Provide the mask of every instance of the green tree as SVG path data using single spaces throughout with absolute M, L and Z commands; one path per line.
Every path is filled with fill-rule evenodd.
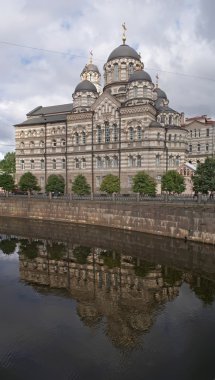
M 62 176 L 53 174 L 48 177 L 48 180 L 46 186 L 46 191 L 49 192 L 55 192 L 64 193 L 65 184 L 64 179 Z
M 9 255 L 14 253 L 16 246 L 16 239 L 11 239 L 11 238 L 9 239 L 5 239 L 0 241 L 0 248 L 4 254 L 5 254 Z
M 75 194 L 80 195 L 86 195 L 90 194 L 91 191 L 90 186 L 87 182 L 86 177 L 84 175 L 80 174 L 76 176 L 72 185 L 72 190 Z
M 169 193 L 175 193 L 179 194 L 183 192 L 185 190 L 185 186 L 184 177 L 176 171 L 174 170 L 169 170 L 162 176 L 161 183 L 161 187 L 162 191 L 166 191 Z
M 15 152 L 9 152 L 5 154 L 4 159 L 0 161 L 0 170 L 8 174 L 14 174 L 15 172 Z
M 148 195 L 153 196 L 156 194 L 156 183 L 154 179 L 145 172 L 144 171 L 137 173 L 133 178 L 133 183 L 132 188 L 133 192 L 144 194 Z
M 203 163 L 198 164 L 196 171 L 192 178 L 193 182 L 193 189 L 195 192 L 199 192 L 205 194 L 209 192 L 214 192 L 215 190 L 215 158 L 206 158 L 205 162 Z
M 13 190 L 15 186 L 13 177 L 11 177 L 13 176 L 7 173 L 4 173 L 0 175 L 0 186 L 3 190 L 7 191 L 11 191 Z
M 119 177 L 111 174 L 109 174 L 105 176 L 102 182 L 100 187 L 100 191 L 103 191 L 109 194 L 116 193 L 118 193 L 120 190 L 120 182 Z
M 19 186 L 21 190 L 26 191 L 40 190 L 40 187 L 38 186 L 37 179 L 31 172 L 25 172 L 21 177 L 19 181 Z

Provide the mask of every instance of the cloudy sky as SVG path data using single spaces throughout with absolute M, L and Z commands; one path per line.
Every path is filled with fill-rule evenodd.
M 215 81 L 215 26 L 214 21 L 215 1 L 211 0 L 77 0 L 0 0 L 1 9 L 0 18 L 0 47 L 1 51 L 0 68 L 0 159 L 6 152 L 14 149 L 14 124 L 24 121 L 27 112 L 39 105 L 45 106 L 71 102 L 74 88 L 80 80 L 80 72 L 89 59 L 89 51 L 93 50 L 94 60 L 103 75 L 103 65 L 111 51 L 121 43 L 121 25 L 125 21 L 127 28 L 127 43 L 141 53 L 145 68 L 155 82 L 155 73 L 159 73 L 159 86 L 167 93 L 171 107 L 190 116 L 206 114 L 215 119 L 214 91 Z

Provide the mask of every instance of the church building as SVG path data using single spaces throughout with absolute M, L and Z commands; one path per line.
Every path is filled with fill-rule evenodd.
M 158 81 L 154 84 L 151 77 L 144 69 L 144 65 L 139 54 L 133 48 L 126 44 L 126 39 L 124 31 L 121 45 L 114 49 L 109 55 L 104 65 L 104 84 L 102 89 L 101 80 L 101 75 L 98 68 L 92 61 L 92 57 L 81 73 L 81 80 L 75 88 L 71 103 L 46 107 L 40 106 L 29 112 L 25 121 L 15 126 L 16 144 L 16 167 L 17 183 L 24 172 L 31 171 L 37 178 L 43 192 L 48 179 L 51 174 L 64 176 L 66 193 L 70 193 L 74 178 L 80 173 L 85 176 L 93 192 L 98 192 L 103 178 L 111 173 L 120 177 L 121 193 L 131 193 L 132 178 L 138 171 L 145 171 L 155 178 L 159 192 L 161 176 L 169 169 L 177 169 L 185 159 L 187 144 L 187 130 L 181 126 L 185 123 L 182 114 L 170 108 L 168 98 L 165 92 L 158 87 Z

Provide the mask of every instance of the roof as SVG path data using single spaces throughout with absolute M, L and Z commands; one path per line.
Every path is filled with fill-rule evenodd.
M 146 71 L 142 70 L 136 70 L 138 71 L 134 71 L 134 73 L 130 76 L 129 81 L 129 82 L 136 81 L 150 81 L 150 82 L 152 81 L 150 76 Z
M 90 92 L 97 92 L 97 90 L 94 84 L 91 82 L 87 80 L 84 80 L 80 82 L 76 87 L 74 92 L 76 93 L 77 92 L 89 91 Z
M 123 44 L 119 46 L 112 51 L 107 60 L 108 63 L 111 60 L 118 58 L 133 58 L 139 61 L 140 61 L 140 57 L 138 53 L 132 48 L 128 45 L 127 44 Z
M 152 121 L 149 125 L 149 127 L 162 128 L 163 128 L 163 127 L 160 123 L 156 121 Z
M 68 113 L 72 111 L 73 105 L 72 103 L 68 103 L 70 104 L 66 104 L 51 106 L 46 107 L 40 106 L 39 106 L 34 109 L 28 113 L 27 112 L 27 116 L 35 116 L 52 114 L 61 113 Z
M 162 98 L 167 99 L 167 97 L 166 93 L 162 90 L 160 88 L 156 87 L 154 90 L 157 94 L 158 98 Z
M 62 121 L 66 121 L 67 119 L 67 114 L 61 114 L 59 115 L 41 116 L 40 118 L 40 116 L 32 118 L 30 118 L 21 123 L 17 124 L 14 125 L 16 126 L 38 125 L 42 124 L 56 122 Z
M 94 64 L 90 63 L 88 65 L 87 63 L 82 71 L 82 73 L 87 72 L 91 72 L 89 71 L 96 72 L 99 74 L 100 74 L 98 67 Z

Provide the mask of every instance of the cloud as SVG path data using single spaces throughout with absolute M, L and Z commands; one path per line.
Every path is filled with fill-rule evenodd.
M 160 86 L 167 94 L 170 101 L 170 106 L 188 116 L 199 114 L 207 114 L 211 117 L 215 117 L 214 104 L 214 97 L 215 27 L 213 21 L 214 3 L 209 0 L 168 0 L 164 2 L 157 0 L 102 0 L 82 0 L 81 2 L 64 0 L 50 0 L 33 2 L 29 0 L 22 0 L 15 2 L 11 0 L 7 0 L 0 15 L 0 29 L 1 41 L 48 50 L 48 52 L 0 43 L 1 53 L 0 69 L 1 73 L 0 94 L 0 134 L 1 138 L 0 153 L 4 154 L 14 145 L 14 131 L 13 124 L 23 121 L 27 112 L 39 105 L 44 106 L 71 102 L 74 89 L 80 79 L 80 73 L 88 60 L 89 52 L 92 48 L 94 55 L 94 61 L 99 67 L 102 75 L 104 64 L 111 51 L 121 43 L 121 25 L 125 20 L 127 27 L 127 43 L 141 53 L 145 68 L 155 81 L 156 71 L 160 74 Z

